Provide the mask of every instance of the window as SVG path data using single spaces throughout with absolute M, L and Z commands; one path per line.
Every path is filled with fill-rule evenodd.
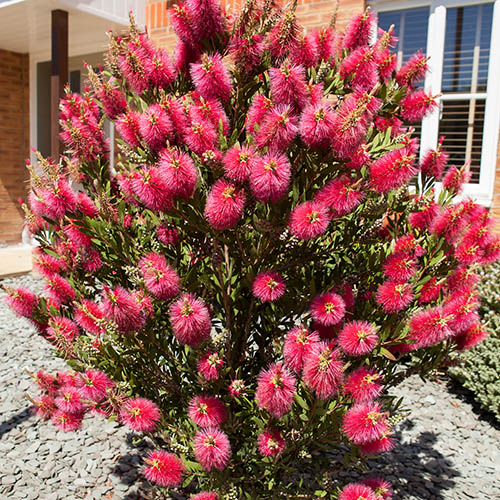
M 413 0 L 402 2 L 387 0 L 373 0 L 370 4 L 378 14 L 379 26 L 385 30 L 394 23 L 396 35 L 399 39 L 396 49 L 399 66 L 405 62 L 412 53 L 420 49 L 431 58 L 429 62 L 430 70 L 423 85 L 428 92 L 438 96 L 439 109 L 424 118 L 421 127 L 416 127 L 421 136 L 421 154 L 436 146 L 439 136 L 445 135 L 444 145 L 450 156 L 450 164 L 462 165 L 466 161 L 470 161 L 471 180 L 464 191 L 486 205 L 492 202 L 500 119 L 500 0 L 491 1 L 465 0 L 445 0 L 425 1 Z

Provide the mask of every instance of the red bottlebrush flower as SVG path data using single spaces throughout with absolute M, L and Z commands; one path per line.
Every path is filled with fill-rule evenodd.
M 65 304 L 69 302 L 74 300 L 76 295 L 74 289 L 68 281 L 57 274 L 53 274 L 47 281 L 46 290 L 48 291 L 49 297 L 57 303 L 61 304 Z
M 384 434 L 381 438 L 364 444 L 359 446 L 359 450 L 366 455 L 375 455 L 386 452 L 391 450 L 394 446 L 393 440 L 389 434 Z
M 242 183 L 248 179 L 256 157 L 255 149 L 253 147 L 245 145 L 241 146 L 235 145 L 226 152 L 223 161 L 223 166 L 226 177 L 234 181 Z
M 434 218 L 431 223 L 429 230 L 432 234 L 444 235 L 449 244 L 455 242 L 460 236 L 467 225 L 467 221 L 459 205 L 453 205 L 442 209 Z
M 219 230 L 231 229 L 237 225 L 243 214 L 246 197 L 243 188 L 238 188 L 235 184 L 224 179 L 219 179 L 213 186 L 207 197 L 204 214 L 211 226 Z
M 327 326 L 319 324 L 320 323 L 312 322 L 311 329 L 319 335 L 320 339 L 330 341 L 335 340 L 339 332 L 339 326 L 337 325 L 331 326 Z
M 159 160 L 159 170 L 162 176 L 165 187 L 172 197 L 178 197 L 186 199 L 192 197 L 198 180 L 198 170 L 191 158 L 188 154 L 174 150 L 165 149 L 160 153 Z
M 140 259 L 138 266 L 144 279 L 145 285 L 149 292 L 159 299 L 164 300 L 168 300 L 176 296 L 180 291 L 180 278 L 174 269 L 168 265 L 165 256 L 152 252 Z
M 185 142 L 192 151 L 200 156 L 202 156 L 205 151 L 217 149 L 216 146 L 218 135 L 216 128 L 210 121 L 206 120 L 202 121 L 193 121 L 186 130 L 185 138 Z
M 370 323 L 363 321 L 353 321 L 346 324 L 339 334 L 338 342 L 343 351 L 349 355 L 354 356 L 358 356 L 370 353 L 378 342 L 378 336 L 375 327 Z
M 194 397 L 189 404 L 188 413 L 190 419 L 197 425 L 201 427 L 218 427 L 226 420 L 226 408 L 224 404 L 220 399 L 206 395 L 200 395 Z
M 64 225 L 62 229 L 64 233 L 68 239 L 75 248 L 90 248 L 92 241 L 91 237 L 81 231 L 81 226 L 78 226 L 78 222 L 72 222 L 72 223 Z
M 219 496 L 214 492 L 203 491 L 195 495 L 190 499 L 192 500 L 219 500 Z
M 148 87 L 149 82 L 147 77 L 151 71 L 151 60 L 146 50 L 142 47 L 137 45 L 133 42 L 129 42 L 127 52 L 119 58 L 119 66 L 131 90 L 137 94 L 140 94 L 145 91 Z
M 304 361 L 303 378 L 306 385 L 315 392 L 318 398 L 325 399 L 332 397 L 340 388 L 343 378 L 343 365 L 338 350 L 333 349 L 328 343 L 322 341 L 313 345 L 310 352 Z
M 365 11 L 354 16 L 352 18 L 347 26 L 343 40 L 343 47 L 348 50 L 353 50 L 358 47 L 368 45 L 374 28 L 374 24 L 375 20 L 373 12 L 366 9 Z
M 353 185 L 353 181 L 348 176 L 342 176 L 342 177 L 331 180 L 317 193 L 314 199 L 317 202 L 329 207 L 334 216 L 342 216 L 354 210 L 363 201 L 365 194 L 361 191 L 356 189 Z
M 62 411 L 68 413 L 77 414 L 84 412 L 85 406 L 81 399 L 81 395 L 78 389 L 72 386 L 64 386 L 59 389 L 59 394 L 55 401 L 56 406 Z
M 175 79 L 175 69 L 168 53 L 168 52 L 161 48 L 156 49 L 152 58 L 151 64 L 148 75 L 150 84 L 156 87 L 166 89 L 172 84 Z
M 302 370 L 305 360 L 311 352 L 315 345 L 320 342 L 320 336 L 315 332 L 311 332 L 303 325 L 293 327 L 287 334 L 284 343 L 283 353 L 286 366 L 288 367 L 296 373 L 298 373 Z
M 297 238 L 301 240 L 308 240 L 316 237 L 322 234 L 327 230 L 331 217 L 327 206 L 322 203 L 314 201 L 307 201 L 296 206 L 290 214 L 289 229 L 292 234 Z
M 435 307 L 416 313 L 411 319 L 409 323 L 410 329 L 409 338 L 414 341 L 416 348 L 419 348 L 434 345 L 451 336 L 453 332 L 450 328 L 452 317 L 440 307 Z
M 252 285 L 252 292 L 254 296 L 265 302 L 272 302 L 277 300 L 284 294 L 286 287 L 286 283 L 281 274 L 273 271 L 265 271 L 260 273 L 256 276 Z
M 145 112 L 140 115 L 139 120 L 139 128 L 141 136 L 145 143 L 154 151 L 158 151 L 165 146 L 167 139 L 171 140 L 173 137 L 173 125 L 162 106 L 158 104 L 152 104 Z
M 304 67 L 299 65 L 294 65 L 287 61 L 285 61 L 280 68 L 270 68 L 269 71 L 271 94 L 272 99 L 275 104 L 281 104 L 293 106 L 298 109 L 302 109 L 307 99 L 305 71 Z
M 427 151 L 420 165 L 420 170 L 424 176 L 433 177 L 438 180 L 442 179 L 443 172 L 449 158 L 449 156 L 447 152 L 443 150 L 442 143 L 445 137 L 440 137 L 438 145 L 435 151 L 431 149 Z
M 62 218 L 67 212 L 74 213 L 76 210 L 77 201 L 76 194 L 69 185 L 66 179 L 59 178 L 51 185 L 49 189 L 43 190 L 43 199 L 45 203 L 45 212 L 48 217 L 55 220 Z
M 128 427 L 138 432 L 149 432 L 154 430 L 160 420 L 161 416 L 160 412 L 156 404 L 149 400 L 144 398 L 137 398 L 127 400 L 122 407 L 119 414 L 120 420 Z
M 380 395 L 383 389 L 383 385 L 379 382 L 382 378 L 380 373 L 373 368 L 367 368 L 362 366 L 350 374 L 345 381 L 344 392 L 350 395 L 355 402 L 360 403 L 374 400 L 376 398 Z
M 227 102 L 231 96 L 232 88 L 231 76 L 228 70 L 224 65 L 220 54 L 216 53 L 210 56 L 206 54 L 202 55 L 201 63 L 195 64 L 191 64 L 190 72 L 194 86 L 201 96 L 207 99 L 219 99 L 223 102 Z
M 300 123 L 300 136 L 306 145 L 316 148 L 327 149 L 331 144 L 331 136 L 333 133 L 333 128 L 335 115 L 326 103 L 319 102 L 313 105 L 307 106 L 302 113 Z
M 387 130 L 391 127 L 391 136 L 392 138 L 396 137 L 402 133 L 403 133 L 402 126 L 403 122 L 393 115 L 389 117 L 383 116 L 377 116 L 375 119 L 375 125 L 377 130 L 382 132 Z
M 141 313 L 141 308 L 135 299 L 134 295 L 123 288 L 116 285 L 113 289 L 105 288 L 104 293 L 104 298 L 102 302 L 102 309 L 104 317 L 115 322 L 120 332 L 127 334 L 131 332 L 138 331 L 143 327 L 145 322 L 144 317 Z
M 405 121 L 414 122 L 420 122 L 424 117 L 424 116 L 433 111 L 438 107 L 437 103 L 434 99 L 434 97 L 428 94 L 423 90 L 417 90 L 403 98 L 400 103 L 402 117 Z
M 286 445 L 285 441 L 282 436 L 279 430 L 273 429 L 267 429 L 262 431 L 259 435 L 257 439 L 257 443 L 259 451 L 262 455 L 267 456 L 277 456 L 285 449 Z
M 379 76 L 377 69 L 377 64 L 374 57 L 374 51 L 373 47 L 365 46 L 361 46 L 356 49 L 347 56 L 342 62 L 339 69 L 339 77 L 345 81 L 348 77 L 352 77 L 349 83 L 352 89 L 371 91 L 378 82 Z
M 375 494 L 371 488 L 360 483 L 352 483 L 344 487 L 339 497 L 339 500 L 377 500 Z
M 82 300 L 81 305 L 76 306 L 74 312 L 74 317 L 77 324 L 83 329 L 95 335 L 100 335 L 105 332 L 102 324 L 103 316 L 104 316 L 100 305 L 88 299 Z
M 358 403 L 346 412 L 344 419 L 342 430 L 351 442 L 357 445 L 363 445 L 382 438 L 389 430 L 389 425 L 385 415 L 380 404 L 375 402 Z
M 228 437 L 224 432 L 216 428 L 206 428 L 197 432 L 194 438 L 194 450 L 195 458 L 205 471 L 210 471 L 213 469 L 223 470 L 228 464 L 231 454 L 231 449 Z
M 318 64 L 318 49 L 316 35 L 313 33 L 308 33 L 307 35 L 302 37 L 298 42 L 296 47 L 294 47 L 293 54 L 291 54 L 291 60 L 293 60 L 295 64 L 303 66 L 305 68 L 310 68 Z
M 438 300 L 442 285 L 437 282 L 437 278 L 433 277 L 427 282 L 423 286 L 420 292 L 420 295 L 418 301 L 419 305 L 427 304 Z
M 79 374 L 79 376 L 76 380 L 76 383 L 83 398 L 91 401 L 100 402 L 107 396 L 107 390 L 114 387 L 114 382 L 102 371 L 94 369 L 89 369 L 84 372 Z
M 488 337 L 489 333 L 480 323 L 476 323 L 471 326 L 457 335 L 456 335 L 454 339 L 457 346 L 460 351 L 463 351 L 471 349 Z
M 416 83 L 424 78 L 427 70 L 427 58 L 423 55 L 422 51 L 418 51 L 399 69 L 396 75 L 396 81 L 402 86 L 406 85 L 412 88 L 416 85 Z
M 175 487 L 180 486 L 185 469 L 182 460 L 175 455 L 162 450 L 150 451 L 145 461 L 146 465 L 143 470 L 143 473 L 147 480 L 162 487 Z
M 176 227 L 172 226 L 162 226 L 157 226 L 157 236 L 159 241 L 166 246 L 172 246 L 176 245 L 180 238 L 179 233 Z
M 35 381 L 38 386 L 44 391 L 48 393 L 48 394 L 52 396 L 56 395 L 58 387 L 58 383 L 56 377 L 41 370 L 36 373 Z
M 184 294 L 170 306 L 170 319 L 174 334 L 181 344 L 186 344 L 192 346 L 196 346 L 209 338 L 211 327 L 211 319 L 209 311 L 202 301 L 191 294 Z
M 414 295 L 410 284 L 391 281 L 386 281 L 379 286 L 377 292 L 377 302 L 382 308 L 385 313 L 394 313 L 404 309 L 413 301 Z
M 224 15 L 220 3 L 215 0 L 187 0 L 185 5 L 189 12 L 196 13 L 193 17 L 193 29 L 195 37 L 195 40 L 198 44 L 202 38 L 213 38 L 218 34 L 224 32 L 226 24 Z
M 269 98 L 259 93 L 256 93 L 253 98 L 252 103 L 247 113 L 246 122 L 246 127 L 247 133 L 251 135 L 255 134 L 256 130 L 255 126 L 258 125 L 259 129 L 266 115 L 272 107 L 273 103 Z
M 136 171 L 132 180 L 131 184 L 134 193 L 143 205 L 152 210 L 158 212 L 168 210 L 172 205 L 172 198 L 166 187 L 163 177 L 158 168 L 154 167 L 145 167 Z
M 34 400 L 34 411 L 38 417 L 44 420 L 49 420 L 52 416 L 56 410 L 55 402 L 53 397 L 46 395 L 42 396 Z
M 140 115 L 136 112 L 130 111 L 120 116 L 115 122 L 115 125 L 118 132 L 122 139 L 131 147 L 136 147 L 140 145 L 140 124 L 139 126 L 140 119 Z
M 97 208 L 91 198 L 83 192 L 79 192 L 77 195 L 77 208 L 86 216 L 92 218 L 96 216 L 98 212 Z
M 368 148 L 367 144 L 362 143 L 355 152 L 354 151 L 347 162 L 347 166 L 352 169 L 356 170 L 360 170 L 363 166 L 371 164 L 372 160 L 370 155 L 367 150 Z
M 291 167 L 286 155 L 271 152 L 257 159 L 252 167 L 249 180 L 251 188 L 255 196 L 259 201 L 264 202 L 270 201 L 275 202 L 281 199 L 287 193 L 291 175 Z
M 439 210 L 439 206 L 432 200 L 426 200 L 421 204 L 421 208 L 419 211 L 410 213 L 409 216 L 409 222 L 412 228 L 423 230 L 429 227 L 434 218 L 438 215 Z
M 74 322 L 67 318 L 59 316 L 52 318 L 49 322 L 50 326 L 47 331 L 48 336 L 55 340 L 59 340 L 61 337 L 67 341 L 71 341 L 75 339 L 78 335 L 78 327 Z
M 319 61 L 331 62 L 331 60 L 335 58 L 336 54 L 336 43 L 335 34 L 333 30 L 329 27 L 318 30 L 313 30 L 310 35 L 314 38 L 317 49 Z
M 39 297 L 27 288 L 21 287 L 16 289 L 6 288 L 7 296 L 5 297 L 5 301 L 13 310 L 17 316 L 23 317 L 32 318 L 35 311 L 39 303 Z
M 255 399 L 257 404 L 260 408 L 265 409 L 275 418 L 280 418 L 290 411 L 294 399 L 296 380 L 294 376 L 280 363 L 274 363 L 266 370 L 261 371 L 258 377 L 258 385 L 255 394 Z
M 230 384 L 228 389 L 232 397 L 238 397 L 244 394 L 246 389 L 245 383 L 243 380 L 239 379 L 235 379 Z
M 292 143 L 298 132 L 298 118 L 292 113 L 289 105 L 278 105 L 272 107 L 265 116 L 261 126 L 255 138 L 257 146 L 261 149 L 267 146 L 272 150 L 283 151 Z
M 72 413 L 66 412 L 62 410 L 56 410 L 53 414 L 51 418 L 52 422 L 56 425 L 58 429 L 67 432 L 74 431 L 80 429 L 82 424 L 83 418 L 83 413 Z
M 461 194 L 464 184 L 468 183 L 471 177 L 471 172 L 467 170 L 466 165 L 459 169 L 455 166 L 452 165 L 448 170 L 442 179 L 443 187 L 452 193 L 457 194 Z
M 409 147 L 402 148 L 393 150 L 386 153 L 372 164 L 370 171 L 371 183 L 376 190 L 382 193 L 386 193 L 392 190 L 400 188 L 410 180 L 418 171 L 414 165 L 415 155 L 411 152 Z
M 110 120 L 115 120 L 118 116 L 127 111 L 127 101 L 124 95 L 120 89 L 115 83 L 115 79 L 111 78 L 108 82 L 100 82 L 96 91 L 96 97 L 101 103 L 104 112 Z
M 374 491 L 375 495 L 378 500 L 389 500 L 393 495 L 392 489 L 390 483 L 384 479 L 379 477 L 374 477 L 370 478 L 367 478 L 362 481 L 362 483 L 369 487 Z
M 208 352 L 203 358 L 198 361 L 197 366 L 199 374 L 206 380 L 209 381 L 218 379 L 220 370 L 224 364 L 224 361 L 216 352 L 212 353 Z
M 330 326 L 335 325 L 341 322 L 345 313 L 345 304 L 342 298 L 338 294 L 331 292 L 317 295 L 312 301 L 310 309 L 313 319 L 318 323 L 325 326 Z
M 416 262 L 414 257 L 408 253 L 404 252 L 399 252 L 388 256 L 383 267 L 385 276 L 394 281 L 398 281 L 400 282 L 409 280 L 416 274 Z

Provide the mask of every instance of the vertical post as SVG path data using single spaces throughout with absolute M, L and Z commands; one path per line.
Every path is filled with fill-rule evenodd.
M 59 102 L 64 94 L 64 88 L 68 81 L 68 12 L 59 9 L 51 11 L 51 155 L 54 160 L 58 159 L 62 151 L 62 145 L 59 136 Z

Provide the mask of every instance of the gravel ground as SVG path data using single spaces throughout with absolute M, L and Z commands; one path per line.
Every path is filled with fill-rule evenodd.
M 124 428 L 96 417 L 87 417 L 80 432 L 61 433 L 50 423 L 40 421 L 31 414 L 25 394 L 33 389 L 30 377 L 23 369 L 56 371 L 64 368 L 64 362 L 52 356 L 50 347 L 34 331 L 27 321 L 16 318 L 2 302 L 0 312 L 0 499 L 34 499 L 49 500 L 94 499 L 133 500 L 146 498 L 145 487 L 138 475 L 136 465 L 140 464 L 141 445 L 132 445 L 130 436 Z M 370 462 L 371 473 L 382 476 L 392 482 L 398 499 L 413 500 L 429 499 L 436 500 L 500 500 L 500 429 L 476 412 L 461 392 L 450 391 L 444 383 L 434 382 L 423 383 L 414 376 L 398 387 L 397 394 L 405 396 L 405 406 L 413 411 L 398 427 L 395 450 Z M 6 285 L 39 287 L 40 283 L 30 275 L 2 281 Z

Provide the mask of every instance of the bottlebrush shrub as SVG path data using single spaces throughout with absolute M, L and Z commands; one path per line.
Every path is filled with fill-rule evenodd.
M 496 260 L 500 252 L 487 211 L 469 200 L 452 203 L 467 175 L 467 167 L 446 169 L 447 155 L 441 145 L 417 163 L 418 145 L 407 120 L 418 120 L 436 104 L 417 87 L 426 70 L 426 59 L 418 53 L 396 72 L 392 33 L 381 32 L 372 44 L 374 16 L 370 11 L 355 16 L 343 35 L 330 27 L 303 36 L 292 7 L 282 12 L 268 2 L 248 1 L 236 17 L 225 15 L 213 0 L 190 0 L 173 8 L 171 18 L 179 39 L 173 59 L 133 25 L 126 36 L 111 33 L 106 71 L 89 70 L 89 86 L 81 96 L 69 92 L 61 104 L 62 137 L 69 151 L 59 163 L 39 157 L 26 222 L 38 243 L 36 268 L 47 280 L 46 294 L 40 298 L 26 290 L 10 290 L 9 302 L 18 313 L 29 318 L 77 372 L 62 376 L 37 375 L 44 394 L 36 403 L 39 413 L 66 430 L 77 428 L 86 412 L 101 413 L 152 439 L 156 449 L 144 458 L 144 474 L 153 484 L 203 498 L 379 498 L 391 496 L 382 478 L 345 487 L 332 471 L 330 450 L 343 449 L 345 467 L 392 448 L 398 405 L 387 391 L 407 375 L 399 359 L 411 350 L 420 359 L 419 370 L 424 375 L 452 351 L 468 347 L 484 337 L 477 313 L 476 268 Z M 109 144 L 104 132 L 104 119 L 114 121 L 118 138 L 116 147 Z M 443 179 L 444 188 L 437 197 L 433 182 Z M 407 186 L 419 174 L 413 191 Z

